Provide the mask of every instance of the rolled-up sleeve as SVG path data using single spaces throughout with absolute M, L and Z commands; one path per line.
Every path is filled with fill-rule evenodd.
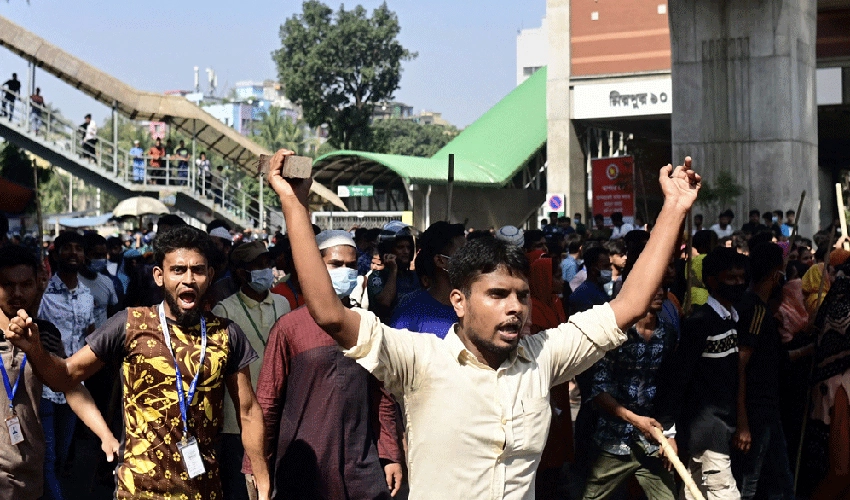
M 416 360 L 416 344 L 422 341 L 427 341 L 426 336 L 415 334 L 405 330 L 396 330 L 381 323 L 375 315 L 371 312 L 360 309 L 354 309 L 361 317 L 357 343 L 349 349 L 343 351 L 345 356 L 355 359 L 359 364 L 383 383 L 387 390 L 399 398 L 416 383 L 415 370 L 417 365 Z
M 547 330 L 531 338 L 538 337 L 539 346 L 538 361 L 542 370 L 548 369 L 552 375 L 550 387 L 562 383 L 583 372 L 604 356 L 606 352 L 619 346 L 626 340 L 626 334 L 618 327 L 614 313 L 609 304 L 603 304 L 581 313 L 574 314 L 568 321 L 553 329 Z

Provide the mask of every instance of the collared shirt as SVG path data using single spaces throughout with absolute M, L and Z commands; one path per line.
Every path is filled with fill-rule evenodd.
M 576 259 L 569 254 L 561 263 L 562 280 L 567 283 L 570 283 L 576 275 L 578 271 L 578 263 Z
M 552 413 L 549 402 L 550 388 L 568 380 L 591 365 L 626 339 L 625 334 L 618 328 L 613 310 L 607 304 L 572 317 L 559 327 L 521 338 L 507 360 L 496 370 L 480 362 L 465 346 L 454 330 L 442 340 L 433 335 L 422 335 L 384 326 L 371 312 L 356 310 L 361 316 L 357 344 L 345 353 L 371 372 L 398 398 L 403 398 L 408 435 L 411 499 L 455 498 L 474 499 L 534 499 L 533 481 L 547 437 Z
M 592 307 L 606 303 L 610 301 L 610 297 L 603 288 L 591 281 L 585 281 L 569 295 L 569 304 L 572 312 L 581 312 L 592 308 Z
M 671 326 L 660 318 L 648 341 L 640 335 L 635 327 L 628 329 L 626 342 L 617 349 L 609 352 L 594 367 L 590 400 L 603 393 L 607 393 L 621 405 L 638 415 L 645 416 L 652 416 L 659 383 L 659 375 L 662 364 L 669 356 L 675 347 L 676 335 Z M 649 455 L 657 451 L 658 446 L 649 442 L 642 433 L 629 423 L 603 411 L 593 437 L 595 442 L 603 451 L 616 455 L 630 455 L 632 444 L 639 444 Z
M 290 306 L 285 297 L 270 292 L 263 301 L 257 302 L 240 291 L 219 302 L 211 312 L 216 316 L 229 319 L 237 324 L 245 334 L 251 346 L 262 359 L 269 336 L 270 330 L 279 317 L 290 312 Z M 230 394 L 226 392 L 224 406 L 224 422 L 222 432 L 230 434 L 239 434 L 240 432 L 233 403 Z M 256 388 L 262 363 L 251 363 L 250 368 L 252 386 Z
M 635 229 L 633 225 L 627 223 L 623 223 L 620 227 L 615 226 L 613 227 L 611 235 L 609 239 L 613 240 L 625 237 L 625 235 Z
M 85 339 L 91 326 L 95 324 L 94 309 L 94 299 L 88 287 L 80 281 L 74 290 L 69 290 L 57 273 L 49 281 L 39 307 L 38 318 L 51 322 L 60 331 L 65 352 L 69 357 L 85 346 Z M 44 398 L 58 404 L 66 404 L 64 393 L 55 392 L 45 385 L 43 394 Z
M 738 314 L 734 306 L 729 310 L 724 307 L 724 306 L 712 296 L 710 294 L 706 302 L 723 320 L 727 320 L 731 319 L 733 321 L 738 322 L 739 318 Z
M 116 289 L 111 278 L 98 272 L 93 279 L 89 279 L 82 275 L 78 275 L 79 282 L 88 288 L 94 299 L 94 325 L 97 329 L 104 324 L 108 318 L 108 308 L 117 306 L 119 300 Z

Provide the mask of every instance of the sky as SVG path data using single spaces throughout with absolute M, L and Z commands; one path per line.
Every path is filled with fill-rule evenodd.
M 75 56 L 140 90 L 159 92 L 193 88 L 193 66 L 200 67 L 202 88 L 206 88 L 205 68 L 213 68 L 218 75 L 218 95 L 222 95 L 238 81 L 277 78 L 277 72 L 269 53 L 280 47 L 279 28 L 283 21 L 301 10 L 302 1 L 245 0 L 237 2 L 187 0 L 103 1 L 43 0 L 0 0 L 0 14 Z M 387 0 L 389 7 L 397 13 L 401 28 L 399 39 L 404 47 L 419 54 L 415 60 L 403 63 L 403 73 L 396 99 L 413 107 L 416 113 L 424 110 L 442 112 L 445 119 L 461 128 L 469 125 L 516 86 L 516 37 L 520 29 L 538 27 L 545 12 L 545 0 Z M 75 121 L 91 111 L 97 121 L 109 116 L 109 109 L 41 70 L 35 80 L 46 100 L 59 108 L 65 116 Z M 0 78 L 4 81 L 15 71 L 26 87 L 27 62 L 0 46 Z M 363 0 L 359 3 L 371 11 L 380 1 Z M 336 10 L 341 2 L 324 0 Z M 358 3 L 348 2 L 347 9 Z

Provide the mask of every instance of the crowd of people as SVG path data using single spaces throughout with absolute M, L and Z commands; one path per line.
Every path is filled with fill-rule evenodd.
M 676 457 L 662 454 L 660 439 L 671 444 L 706 499 L 795 498 L 794 467 L 802 465 L 799 491 L 813 499 L 850 498 L 850 430 L 849 255 L 834 229 L 805 238 L 797 236 L 793 212 L 756 219 L 736 232 L 728 212 L 708 231 L 694 218 L 694 233 L 686 238 L 685 222 L 701 183 L 689 165 L 663 168 L 658 177 L 666 200 L 652 228 L 618 214 L 593 216 L 593 225 L 553 214 L 537 229 L 501 228 L 481 232 L 440 220 L 421 232 L 396 220 L 378 228 L 321 230 L 310 223 L 306 200 L 310 180 L 283 179 L 279 172 L 287 151 L 273 156 L 268 183 L 279 194 L 288 234 L 238 232 L 217 219 L 200 231 L 173 214 L 160 217 L 154 230 L 107 238 L 94 233 L 63 232 L 50 243 L 42 260 L 31 249 L 4 238 L 9 228 L 0 227 L 0 358 L 5 390 L 0 392 L 7 432 L 0 432 L 0 499 L 67 498 L 71 460 L 90 462 L 93 481 L 112 485 L 117 498 L 452 498 L 693 498 L 670 467 Z M 83 455 L 80 420 L 105 452 L 99 457 Z M 796 455 L 805 421 L 803 461 Z

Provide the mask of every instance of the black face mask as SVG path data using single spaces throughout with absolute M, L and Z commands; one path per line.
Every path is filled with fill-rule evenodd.
M 717 290 L 717 295 L 733 304 L 737 303 L 743 298 L 747 288 L 747 284 L 734 285 L 730 285 L 719 283 Z

